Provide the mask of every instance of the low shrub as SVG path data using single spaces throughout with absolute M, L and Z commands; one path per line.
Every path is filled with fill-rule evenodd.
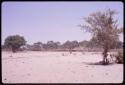
M 115 56 L 116 58 L 116 63 L 121 64 L 123 63 L 123 52 L 122 51 L 118 51 L 117 55 Z

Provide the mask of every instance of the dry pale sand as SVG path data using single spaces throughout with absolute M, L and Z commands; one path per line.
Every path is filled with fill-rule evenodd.
M 2 52 L 2 82 L 5 83 L 122 83 L 123 81 L 123 64 L 115 64 L 106 66 L 100 65 L 90 65 L 89 63 L 101 61 L 102 59 L 101 53 L 97 53 L 87 52 L 83 54 L 84 53 L 76 52 L 72 53 L 74 54 L 70 54 L 67 52 L 26 52 L 14 53 L 14 54 L 10 52 Z

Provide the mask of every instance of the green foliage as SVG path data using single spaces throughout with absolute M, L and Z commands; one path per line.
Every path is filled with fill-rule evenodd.
M 43 48 L 46 50 L 54 50 L 59 48 L 60 44 L 60 42 L 49 41 L 45 44 L 43 44 Z
M 117 21 L 119 20 L 115 20 L 114 21 L 113 16 L 117 13 L 113 10 L 107 9 L 109 10 L 107 10 L 103 12 L 99 11 L 91 14 L 87 17 L 84 18 L 85 22 L 87 22 L 88 25 L 84 24 L 79 26 L 84 29 L 82 30 L 84 30 L 91 33 L 92 35 L 93 41 L 99 45 L 104 49 L 103 55 L 103 59 L 104 63 L 107 63 L 107 52 L 111 49 L 115 47 L 116 47 L 117 43 L 119 40 L 119 34 L 124 31 L 123 30 L 122 28 L 118 28 L 118 26 Z
M 11 48 L 13 52 L 16 52 L 21 46 L 25 45 L 26 41 L 25 41 L 24 37 L 17 35 L 11 35 L 13 36 L 8 36 L 5 40 L 4 44 L 6 48 Z
M 89 41 L 84 40 L 84 41 L 79 42 L 79 46 L 84 47 L 88 46 L 89 42 Z
M 42 43 L 40 42 L 36 42 L 38 43 L 34 43 L 31 48 L 32 51 L 41 51 L 42 49 Z
M 72 51 L 74 48 L 79 46 L 79 43 L 76 41 L 66 41 L 62 46 L 63 48 L 68 49 L 71 54 L 72 52 Z
M 117 55 L 115 56 L 116 58 L 116 63 L 121 64 L 123 63 L 123 52 L 122 51 L 118 51 Z
M 56 43 L 52 41 L 48 41 L 47 44 L 47 49 L 56 49 L 57 48 L 57 44 Z

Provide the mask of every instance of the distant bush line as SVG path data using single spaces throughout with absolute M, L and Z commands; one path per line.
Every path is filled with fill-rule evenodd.
M 90 40 L 91 41 L 83 41 L 79 42 L 75 40 L 76 41 L 67 41 L 62 44 L 60 42 L 48 41 L 47 43 L 37 42 L 31 45 L 30 44 L 26 44 L 17 50 L 20 51 L 56 51 L 60 52 L 61 51 L 65 51 L 80 52 L 86 51 L 93 52 L 100 52 L 104 49 L 100 48 L 102 47 L 95 44 L 94 43 L 94 42 Z M 123 49 L 123 44 L 122 42 L 118 42 L 117 46 L 112 49 L 111 51 L 117 51 L 119 49 Z M 7 48 L 6 46 L 2 45 L 2 50 L 5 51 L 11 51 L 11 48 Z

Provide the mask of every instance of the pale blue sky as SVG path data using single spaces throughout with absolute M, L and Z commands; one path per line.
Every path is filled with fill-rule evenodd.
M 36 43 L 34 42 L 40 41 L 44 43 L 45 43 L 50 40 L 64 42 L 68 40 L 76 40 L 80 41 L 85 40 L 89 40 L 91 37 L 91 35 L 82 31 L 80 27 L 77 26 L 83 22 L 83 21 L 82 17 L 86 17 L 91 13 L 102 10 L 105 10 L 109 8 L 117 11 L 119 13 L 114 17 L 117 19 L 119 19 L 119 26 L 122 27 L 123 27 L 123 3 L 121 2 L 99 2 L 95 1 L 97 2 L 3 2 L 2 5 L 2 43 L 3 43 L 6 37 L 10 35 L 13 35 L 18 34 L 25 37 L 25 38 L 29 44 Z M 123 36 L 120 36 L 120 40 L 123 41 Z

